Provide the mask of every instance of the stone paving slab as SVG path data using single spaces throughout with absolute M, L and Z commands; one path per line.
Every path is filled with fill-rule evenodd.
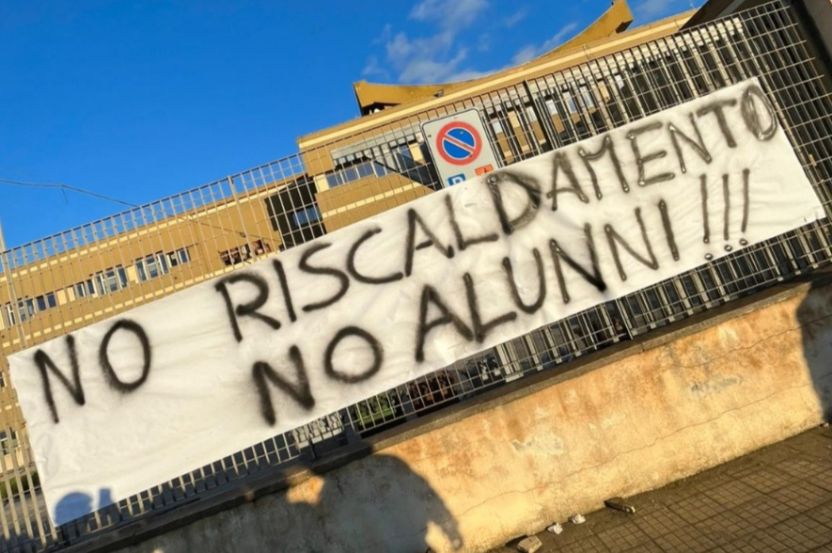
M 543 531 L 538 536 L 543 543 L 542 553 L 832 553 L 832 429 L 822 426 L 733 461 L 654 491 L 627 498 L 627 503 L 634 505 L 638 511 L 631 515 L 607 509 L 588 514 L 583 525 L 564 524 L 564 532 L 559 536 Z M 490 553 L 515 552 L 514 541 Z

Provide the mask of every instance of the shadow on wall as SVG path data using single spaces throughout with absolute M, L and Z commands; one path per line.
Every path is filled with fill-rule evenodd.
M 429 483 L 398 458 L 383 454 L 374 454 L 331 471 L 315 466 L 308 467 L 317 477 L 306 482 L 300 497 L 292 502 L 294 492 L 273 494 L 256 502 L 253 507 L 260 515 L 246 519 L 259 527 L 249 529 L 258 533 L 256 542 L 241 550 L 260 550 L 310 552 L 362 552 L 373 551 L 422 553 L 429 549 L 428 534 L 431 524 L 437 528 L 454 550 L 464 545 L 456 522 L 443 501 Z M 231 523 L 234 511 L 229 511 L 223 523 Z M 317 490 L 317 497 L 302 497 L 307 493 L 313 495 Z
M 828 422 L 832 421 L 832 273 L 824 272 L 812 276 L 812 284 L 809 292 L 799 307 L 797 314 L 802 333 L 804 355 L 816 393 L 823 411 L 824 420 Z
M 126 553 L 161 551 L 168 553 L 228 553 L 272 551 L 306 553 L 386 552 L 421 553 L 434 549 L 445 551 L 461 549 L 463 542 L 456 521 L 441 498 L 428 482 L 397 457 L 384 454 L 358 455 L 350 461 L 323 458 L 323 463 L 308 463 L 304 467 L 312 473 L 306 480 L 295 479 L 288 489 L 266 495 L 250 503 L 217 513 L 120 551 Z M 57 504 L 55 516 L 59 522 L 76 519 L 110 502 L 109 491 L 104 488 L 96 499 L 82 493 L 70 493 Z M 242 486 L 268 486 L 282 479 L 285 469 L 264 466 L 261 473 L 250 473 L 250 479 L 239 481 Z M 372 447 L 363 442 L 350 447 L 350 454 L 369 452 Z M 327 464 L 338 463 L 337 468 Z
M 109 505 L 113 502 L 110 490 L 105 488 L 100 490 L 97 503 L 93 503 L 94 499 L 89 495 L 85 493 L 77 492 L 70 493 L 63 497 L 57 504 L 55 508 L 54 519 L 57 524 L 60 525 L 92 513 L 101 507 Z

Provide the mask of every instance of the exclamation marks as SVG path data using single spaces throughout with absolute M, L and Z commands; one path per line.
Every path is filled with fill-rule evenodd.
M 722 234 L 725 252 L 730 252 L 735 248 L 730 244 L 731 238 L 731 180 L 729 174 L 722 174 L 723 225 Z M 710 202 L 707 183 L 707 176 L 703 174 L 700 178 L 700 189 L 702 220 L 702 235 L 703 243 L 709 244 L 711 240 L 710 215 Z M 745 234 L 748 224 L 749 215 L 750 193 L 749 188 L 750 170 L 746 168 L 742 172 L 742 216 L 740 228 L 741 234 Z M 738 241 L 741 246 L 748 246 L 748 240 L 743 237 Z M 709 261 L 715 258 L 713 254 L 707 253 L 704 258 Z
M 723 212 L 724 216 L 723 225 L 723 240 L 727 243 L 730 239 L 730 199 L 729 178 L 727 174 L 723 174 L 722 177 L 723 202 L 724 206 Z M 732 247 L 728 243 L 725 247 L 726 251 L 731 251 Z
M 743 210 L 741 226 L 741 231 L 744 235 L 747 228 L 749 215 L 750 193 L 749 189 L 750 169 L 743 169 Z M 743 246 L 747 245 L 748 241 L 744 238 L 740 238 L 740 244 Z
M 707 178 L 704 174 L 700 176 L 700 187 L 703 223 L 703 242 L 707 245 L 710 241 L 709 217 L 708 208 L 708 201 Z
M 659 201 L 658 206 L 667 243 L 674 261 L 678 261 L 680 257 L 678 247 L 676 243 L 670 217 L 668 211 L 668 207 L 666 201 L 662 199 Z

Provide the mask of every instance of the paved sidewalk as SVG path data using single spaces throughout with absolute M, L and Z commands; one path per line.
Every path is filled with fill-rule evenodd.
M 544 545 L 537 553 L 615 553 L 619 552 L 638 553 L 767 553 L 832 552 L 832 431 L 829 427 L 810 430 L 800 435 L 655 491 L 628 498 L 626 502 L 636 507 L 634 516 L 607 509 L 588 514 L 583 525 L 564 524 L 564 531 L 560 536 L 544 532 L 538 535 Z M 517 552 L 514 546 L 506 546 L 491 551 L 495 553 Z

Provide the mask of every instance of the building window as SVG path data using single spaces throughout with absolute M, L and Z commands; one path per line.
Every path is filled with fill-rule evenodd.
M 326 178 L 329 188 L 334 188 L 344 183 L 342 178 L 340 172 L 336 172 L 334 173 L 330 173 L 326 174 Z
M 356 166 L 356 169 L 359 179 L 375 175 L 374 174 L 373 168 L 371 162 L 365 162 Z
M 49 292 L 49 293 L 35 297 L 35 302 L 37 307 L 37 311 L 44 311 L 50 308 L 56 307 L 57 303 L 54 292 Z
M 7 303 L 4 310 L 6 317 L 7 322 L 7 326 L 12 326 L 17 324 L 17 319 L 16 312 L 11 304 Z
M 191 258 L 187 246 L 173 251 L 167 252 L 158 252 L 136 260 L 135 265 L 139 281 L 144 282 L 170 272 L 170 269 L 190 262 Z
M 356 180 L 359 178 L 359 174 L 355 166 L 350 166 L 352 167 L 347 167 L 343 169 L 344 175 L 344 182 L 351 182 Z
M 168 257 L 161 252 L 157 252 L 135 261 L 139 281 L 142 282 L 156 278 L 169 272 Z
M 283 187 L 273 195 L 266 199 L 266 206 L 273 229 L 280 233 L 281 241 L 281 249 L 289 248 L 322 235 L 326 232 L 320 220 L 310 219 L 308 224 L 298 227 L 292 215 L 295 211 L 301 211 L 316 205 L 316 198 L 317 190 L 312 179 L 304 177 L 293 183 Z
M 127 287 L 129 282 L 125 268 L 120 265 L 97 272 L 89 278 L 71 285 L 64 290 L 67 301 L 83 298 L 103 295 L 121 290 Z M 49 292 L 32 298 L 25 298 L 18 301 L 16 306 L 11 303 L 6 303 L 0 311 L 0 326 L 9 327 L 28 320 L 36 314 L 58 306 L 58 297 L 55 292 Z M 190 262 L 190 256 L 187 246 L 166 254 L 158 253 L 136 261 L 137 272 L 141 281 L 147 280 L 168 272 L 173 267 Z
M 251 257 L 248 245 L 244 245 L 242 246 L 233 248 L 220 252 L 220 258 L 226 266 L 236 265 L 250 258 Z
M 14 304 L 10 303 L 5 304 L 2 312 L 2 316 L 4 320 L 4 326 L 13 326 L 19 322 L 24 322 L 32 318 L 35 314 L 57 306 L 56 295 L 52 292 L 35 297 L 34 299 L 29 298 L 25 298 L 18 301 L 16 310 Z
M 587 85 L 581 84 L 579 88 L 584 105 L 588 109 L 593 109 L 597 107 L 596 103 L 591 90 Z
M 357 164 L 342 167 L 330 173 L 326 173 L 326 180 L 329 187 L 332 188 L 358 180 L 365 178 L 374 176 L 381 177 L 388 174 L 388 169 L 383 165 L 375 161 L 364 161 Z M 412 154 L 408 151 L 407 155 L 412 158 Z
M 568 109 L 569 113 L 577 113 L 579 110 L 577 103 L 573 94 L 569 89 L 563 87 L 562 94 L 563 100 Z
M 175 267 L 184 264 L 188 263 L 190 260 L 189 254 L 187 248 L 181 248 L 179 249 L 165 254 L 167 258 L 167 262 L 170 267 Z
M 263 255 L 271 252 L 271 246 L 262 239 L 258 239 L 250 244 L 246 244 L 223 251 L 219 252 L 220 258 L 226 266 L 235 265 L 248 260 L 255 256 Z
M 74 290 L 76 298 L 82 298 L 87 296 L 91 296 L 95 295 L 95 290 L 92 279 L 88 279 L 84 281 L 74 284 Z
M 403 167 L 408 168 L 412 167 L 415 163 L 414 157 L 409 144 L 405 143 L 398 146 L 393 150 L 396 156 L 401 162 Z
M 127 283 L 126 273 L 123 267 L 119 265 L 118 266 L 101 271 L 95 274 L 95 282 L 100 295 L 115 292 L 126 287 Z
M 295 211 L 290 214 L 293 225 L 296 229 L 320 220 L 320 215 L 316 206 L 311 206 L 306 208 Z
M 260 239 L 254 241 L 251 245 L 254 251 L 255 256 L 263 255 L 271 252 L 271 246 L 266 242 Z
M 34 316 L 35 312 L 35 305 L 33 299 L 23 299 L 18 301 L 18 312 L 22 323 Z

